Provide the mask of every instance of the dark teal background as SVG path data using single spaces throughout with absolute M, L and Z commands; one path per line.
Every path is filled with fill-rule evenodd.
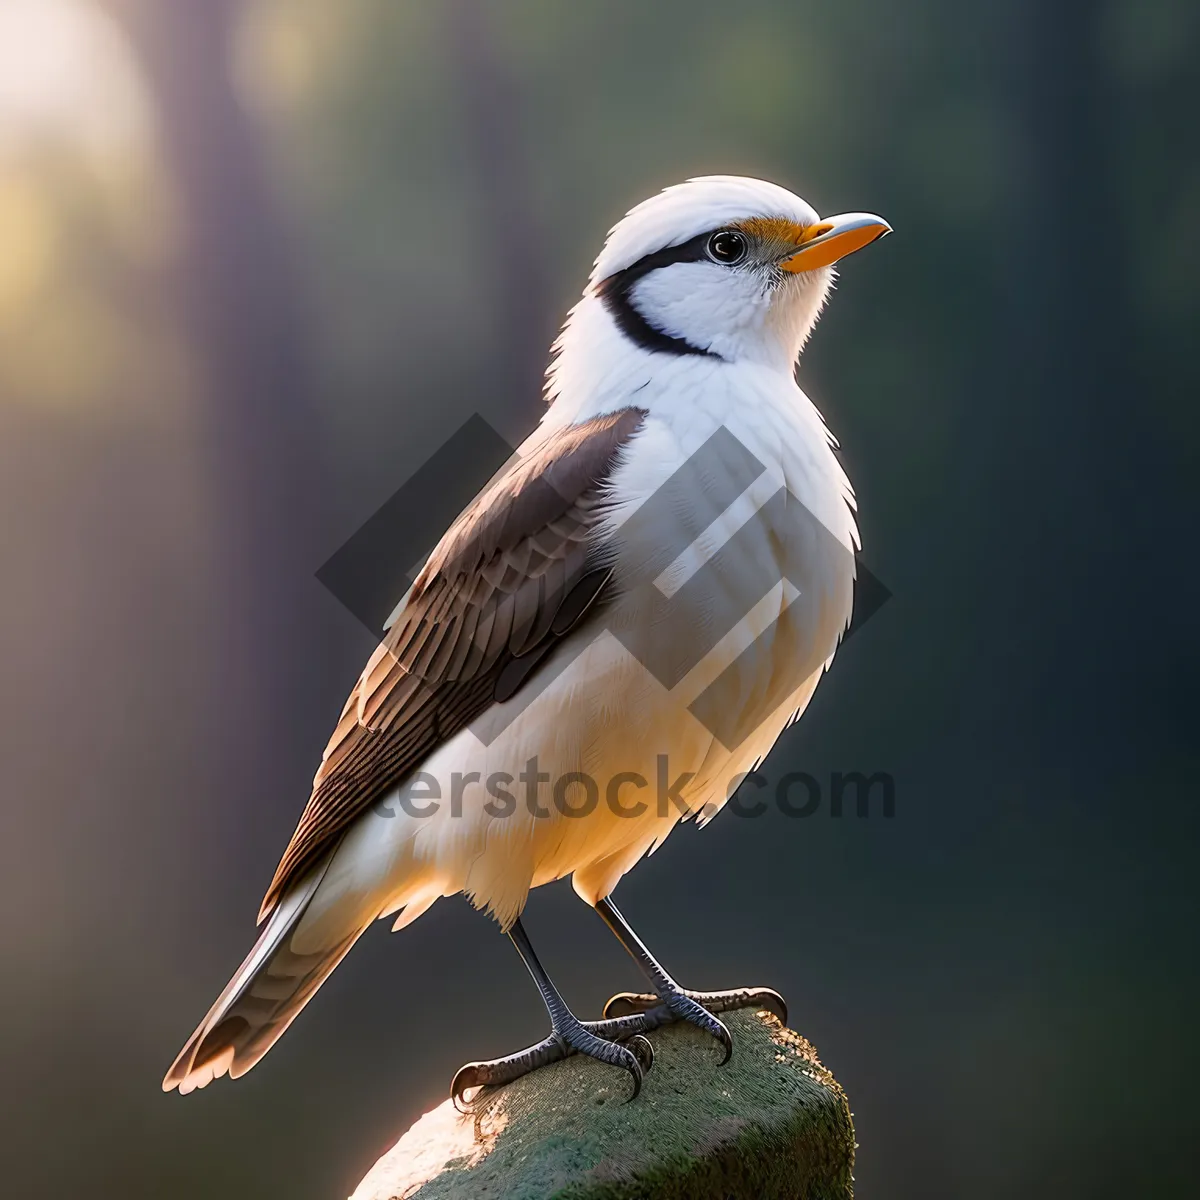
M 442 1099 L 457 1065 L 540 1038 L 545 1015 L 516 955 L 489 920 L 450 899 L 396 938 L 372 929 L 278 1047 L 250 1076 L 185 1099 L 159 1093 L 160 1076 L 254 938 L 253 916 L 370 638 L 314 577 L 321 564 L 474 411 L 514 441 L 536 420 L 546 350 L 610 224 L 648 193 L 694 173 L 750 172 L 794 188 L 822 210 L 881 212 L 897 233 L 850 261 L 801 366 L 801 380 L 836 431 L 859 495 L 866 561 L 895 596 L 850 643 L 766 771 L 888 771 L 896 781 L 895 819 L 767 816 L 680 830 L 618 890 L 623 911 L 681 981 L 697 987 L 773 984 L 850 1095 L 857 1125 L 859 1195 L 927 1200 L 1182 1195 L 1195 1186 L 1197 1123 L 1196 525 L 1200 165 L 1194 121 L 1200 18 L 1183 0 L 790 3 L 309 0 L 159 4 L 117 0 L 101 6 L 148 118 L 143 140 L 101 162 L 68 136 L 0 140 L 0 210 L 51 230 L 37 273 L 0 292 L 0 912 L 1 1177 L 12 1196 L 341 1197 L 412 1118 Z M 534 894 L 526 926 L 570 1002 L 589 1014 L 637 976 L 599 921 L 562 884 Z M 0 261 L 33 244 L 0 219 Z

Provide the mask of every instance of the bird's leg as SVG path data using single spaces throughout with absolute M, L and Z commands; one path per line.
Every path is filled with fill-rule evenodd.
M 598 1022 L 580 1022 L 570 1010 L 542 966 L 519 920 L 508 933 L 538 987 L 551 1019 L 551 1034 L 539 1043 L 501 1059 L 467 1064 L 456 1073 L 451 1088 L 452 1098 L 458 1107 L 469 1088 L 506 1084 L 544 1065 L 580 1053 L 628 1071 L 633 1081 L 632 1099 L 638 1095 L 644 1073 L 653 1064 L 653 1049 L 643 1033 L 669 1022 L 672 1018 L 663 1007 Z
M 595 904 L 597 912 L 640 967 L 651 983 L 655 994 L 620 993 L 609 1000 L 604 1009 L 604 1018 L 626 1019 L 632 1015 L 650 1015 L 665 1008 L 673 1019 L 687 1021 L 712 1034 L 724 1048 L 722 1063 L 727 1062 L 732 1052 L 732 1040 L 727 1028 L 714 1014 L 744 1007 L 764 1008 L 773 1012 L 786 1024 L 787 1014 L 786 1005 L 779 994 L 768 988 L 745 988 L 719 992 L 696 992 L 681 988 L 652 955 L 607 896 Z

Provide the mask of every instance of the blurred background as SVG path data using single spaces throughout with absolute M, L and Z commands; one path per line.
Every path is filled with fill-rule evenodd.
M 443 1099 L 455 1067 L 540 1038 L 544 1012 L 507 939 L 461 900 L 446 901 L 402 936 L 373 929 L 259 1069 L 186 1100 L 159 1093 L 162 1073 L 251 943 L 258 901 L 303 804 L 320 750 L 372 641 L 313 573 L 472 412 L 515 441 L 537 419 L 546 349 L 611 224 L 644 195 L 693 174 L 735 171 L 777 180 L 827 211 L 874 210 L 897 235 L 852 261 L 802 363 L 801 381 L 830 420 L 859 493 L 866 562 L 895 596 L 847 646 L 808 713 L 771 755 L 768 772 L 888 771 L 896 780 L 896 817 L 722 820 L 714 831 L 681 830 L 619 889 L 628 917 L 681 980 L 696 987 L 772 983 L 850 1094 L 858 1128 L 858 1194 L 902 1198 L 1167 1195 L 1191 1190 L 1197 1167 L 1197 960 L 1196 524 L 1200 166 L 1195 125 L 1200 9 L 1185 0 L 926 0 L 573 2 L 541 0 L 0 0 L 0 1071 L 0 1176 L 11 1196 L 342 1197 L 411 1119 Z M 562 884 L 535 893 L 526 925 L 570 1001 L 587 1013 L 638 978 L 602 925 Z

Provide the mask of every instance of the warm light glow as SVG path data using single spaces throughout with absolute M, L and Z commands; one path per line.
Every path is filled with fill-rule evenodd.
M 35 138 L 63 138 L 83 143 L 89 149 L 100 151 L 137 139 L 146 126 L 146 110 L 125 42 L 111 18 L 84 0 L 0 0 L 0 150 Z

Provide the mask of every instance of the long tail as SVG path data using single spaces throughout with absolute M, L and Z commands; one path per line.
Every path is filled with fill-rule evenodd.
M 248 1071 L 269 1050 L 363 932 L 368 921 L 358 925 L 347 936 L 321 938 L 300 927 L 328 867 L 328 860 L 288 893 L 271 916 L 258 941 L 180 1053 L 163 1080 L 164 1092 L 177 1088 L 183 1095 L 227 1073 L 234 1079 Z

